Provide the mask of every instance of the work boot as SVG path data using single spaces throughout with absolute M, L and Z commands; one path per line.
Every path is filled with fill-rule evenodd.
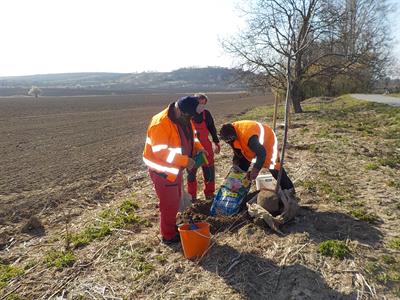
M 206 195 L 205 197 L 206 201 L 210 202 L 213 201 L 214 197 L 214 195 Z
M 180 243 L 180 236 L 181 235 L 177 234 L 171 239 L 166 239 L 163 237 L 162 236 L 162 240 L 161 242 L 166 245 L 173 245 L 179 243 Z
M 289 189 L 284 190 L 286 194 L 289 194 L 295 198 L 295 196 L 296 192 L 294 187 Z

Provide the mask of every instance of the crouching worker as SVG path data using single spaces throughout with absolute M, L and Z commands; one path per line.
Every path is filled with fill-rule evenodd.
M 176 243 L 180 241 L 176 226 L 176 217 L 179 207 L 182 190 L 182 177 L 184 169 L 190 170 L 195 166 L 194 155 L 198 152 L 205 151 L 195 135 L 191 118 L 197 114 L 202 113 L 203 107 L 199 102 L 197 97 L 186 96 L 181 98 L 177 101 L 172 103 L 165 109 L 153 117 L 148 128 L 145 146 L 143 156 L 143 161 L 147 165 L 150 177 L 153 183 L 159 201 L 160 219 L 160 229 L 163 243 L 168 244 Z
M 221 139 L 230 145 L 234 151 L 233 164 L 237 166 L 244 171 L 248 171 L 252 162 L 254 163 L 249 173 L 249 180 L 255 180 L 262 168 L 267 168 L 275 179 L 277 179 L 280 168 L 277 137 L 274 132 L 268 125 L 253 121 L 246 120 L 225 124 L 221 128 L 219 134 Z M 295 213 L 293 207 L 298 205 L 294 197 L 294 186 L 292 182 L 285 171 L 282 166 L 282 174 L 280 184 L 280 198 L 284 199 L 283 203 L 287 212 L 284 212 L 285 219 L 292 217 L 288 215 L 290 209 L 291 214 Z M 285 200 L 289 198 L 289 203 Z

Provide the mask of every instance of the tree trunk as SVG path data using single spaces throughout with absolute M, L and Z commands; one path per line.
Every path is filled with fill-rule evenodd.
M 303 113 L 300 102 L 305 99 L 304 98 L 304 97 L 300 80 L 303 72 L 302 67 L 302 53 L 300 52 L 296 54 L 295 60 L 295 64 L 293 80 L 291 84 L 290 95 L 291 93 L 292 102 L 295 114 L 296 113 Z
M 293 96 L 292 101 L 295 114 L 296 113 L 301 113 L 303 112 L 300 102 L 300 100 L 296 100 Z
M 291 89 L 291 94 L 292 102 L 295 114 L 296 113 L 302 113 L 303 111 L 301 106 L 301 102 L 303 99 L 300 84 L 296 80 L 292 82 Z

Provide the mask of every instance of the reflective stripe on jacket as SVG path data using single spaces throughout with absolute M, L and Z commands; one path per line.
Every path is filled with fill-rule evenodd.
M 181 168 L 185 168 L 188 164 L 189 156 L 182 154 L 181 141 L 177 125 L 168 117 L 169 106 L 166 109 L 153 117 L 147 131 L 146 141 L 143 154 L 143 161 L 149 168 L 158 172 L 166 173 L 168 181 L 174 181 L 176 178 Z M 194 138 L 193 145 L 193 154 L 203 148 L 196 136 L 193 124 L 191 123 Z
M 254 121 L 238 121 L 232 123 L 235 129 L 238 138 L 234 141 L 233 145 L 235 149 L 240 149 L 244 157 L 249 161 L 255 162 L 256 154 L 249 148 L 248 143 L 250 138 L 254 135 L 258 136 L 259 142 L 262 146 L 263 145 L 266 151 L 266 158 L 263 165 L 264 168 L 273 169 L 279 170 L 280 166 L 279 161 L 278 144 L 276 136 L 272 129 L 268 125 L 264 124 Z

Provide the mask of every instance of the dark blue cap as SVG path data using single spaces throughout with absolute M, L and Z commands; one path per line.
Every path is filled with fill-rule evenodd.
M 177 101 L 178 107 L 183 113 L 188 114 L 192 116 L 194 116 L 198 113 L 196 111 L 197 107 L 199 104 L 198 98 L 193 96 L 186 96 L 181 98 Z

